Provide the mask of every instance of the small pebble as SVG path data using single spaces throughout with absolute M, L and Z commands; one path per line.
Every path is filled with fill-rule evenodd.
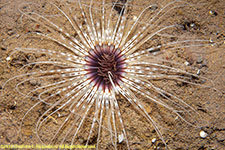
M 18 34 L 17 33 L 16 38 L 20 37 L 20 34 Z
M 211 11 L 210 9 L 209 14 L 213 16 L 217 16 L 218 15 L 217 12 L 216 12 L 212 10 Z
M 10 29 L 9 31 L 8 29 L 8 35 L 10 36 L 14 34 L 15 32 L 14 31 Z
M 61 116 L 60 112 L 59 114 L 58 112 L 58 118 L 62 117 Z
M 7 57 L 6 60 L 9 61 L 11 60 L 11 57 Z
M 190 27 L 192 28 L 195 28 L 196 26 L 196 24 L 194 23 L 190 23 Z
M 187 61 L 186 61 L 183 63 L 187 66 L 191 64 Z
M 136 21 L 137 20 L 137 16 L 133 16 L 133 20 Z
M 200 137 L 202 138 L 206 138 L 208 135 L 205 131 L 201 130 L 203 131 L 200 131 Z
M 150 7 L 151 10 L 155 10 L 158 9 L 158 6 L 154 5 Z
M 118 138 L 119 143 L 122 143 L 124 139 L 124 138 L 123 134 L 120 134 Z
M 152 141 L 152 143 L 155 143 L 156 142 L 156 138 L 153 138 Z

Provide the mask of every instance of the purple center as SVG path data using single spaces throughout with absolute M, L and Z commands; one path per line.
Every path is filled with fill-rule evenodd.
M 100 46 L 99 45 L 95 46 L 95 49 L 91 49 L 88 56 L 86 56 L 86 60 L 87 64 L 86 63 L 88 74 L 90 79 L 95 82 L 96 85 L 101 86 L 104 90 L 107 89 L 111 90 L 112 86 L 112 82 L 116 85 L 118 85 L 121 79 L 124 72 L 125 66 L 125 58 L 121 53 L 120 49 L 119 48 L 115 49 L 116 48 L 112 45 L 108 46 L 109 45 L 104 45 Z

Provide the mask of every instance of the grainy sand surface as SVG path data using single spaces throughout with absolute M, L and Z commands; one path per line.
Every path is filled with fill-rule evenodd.
M 178 96 L 193 107 L 200 114 L 200 118 L 193 116 L 192 121 L 196 119 L 196 124 L 201 124 L 202 129 L 193 127 L 181 121 L 176 121 L 174 116 L 164 108 L 154 105 L 143 98 L 146 110 L 162 125 L 162 132 L 168 145 L 173 149 L 180 150 L 184 149 L 195 150 L 220 150 L 225 149 L 225 99 L 224 95 L 225 89 L 225 31 L 225 0 L 202 0 L 200 1 L 190 0 L 190 3 L 194 4 L 195 9 L 180 9 L 168 18 L 163 18 L 165 21 L 178 23 L 186 27 L 182 30 L 178 31 L 179 35 L 184 35 L 188 34 L 198 39 L 202 38 L 207 39 L 211 38 L 219 44 L 199 49 L 191 48 L 185 53 L 181 52 L 167 54 L 167 59 L 179 62 L 186 60 L 198 65 L 206 65 L 202 68 L 205 72 L 204 76 L 212 80 L 215 84 L 214 88 L 218 89 L 220 92 L 210 89 L 193 86 L 178 85 L 174 86 L 166 80 L 156 83 L 162 86 L 175 89 L 176 96 Z M 17 54 L 13 60 L 8 63 L 5 61 L 9 54 L 15 47 L 41 47 L 54 49 L 60 47 L 52 43 L 44 40 L 40 42 L 34 38 L 24 39 L 23 35 L 41 28 L 39 24 L 29 19 L 24 19 L 18 10 L 19 5 L 26 1 L 22 0 L 0 0 L 0 85 L 2 85 L 6 80 L 19 74 L 18 68 L 30 61 L 37 59 L 41 60 L 42 55 L 22 54 Z M 26 144 L 30 145 L 35 144 L 41 144 L 35 133 L 35 128 L 37 120 L 47 109 L 44 104 L 38 105 L 24 120 L 22 130 L 18 133 L 21 120 L 26 112 L 38 101 L 30 98 L 25 98 L 13 89 L 19 81 L 15 80 L 8 84 L 4 90 L 4 95 L 0 97 L 0 145 L 13 144 Z M 128 135 L 130 140 L 131 148 L 138 149 L 150 149 L 165 148 L 151 125 L 138 114 L 127 101 L 120 97 L 118 99 Z M 61 119 L 56 117 L 50 120 L 43 126 L 50 126 L 52 130 L 44 129 L 40 132 L 41 138 L 47 141 L 53 136 L 52 131 L 57 130 Z M 111 142 L 101 139 L 102 143 L 101 149 L 112 149 Z M 154 3 L 154 1 L 149 0 L 137 2 L 133 0 L 132 4 L 141 6 L 142 2 L 145 6 L 149 3 Z M 85 131 L 84 134 L 78 136 L 78 144 L 85 144 L 86 136 Z M 198 133 L 203 130 L 208 134 L 206 138 L 201 138 Z M 96 145 L 96 136 L 91 136 L 91 145 Z M 28 1 L 44 5 L 44 1 L 32 0 Z M 126 149 L 126 145 L 123 141 L 122 144 L 118 144 L 120 149 Z M 45 13 L 51 12 L 51 7 L 47 7 Z M 156 143 L 152 144 L 151 140 L 156 137 L 157 139 Z M 23 91 L 29 91 L 29 87 L 25 85 Z M 155 39 L 159 41 L 152 41 L 148 44 L 160 42 L 160 39 Z M 65 109 L 60 115 L 68 113 Z M 85 126 L 91 123 L 91 121 L 86 121 Z M 164 0 L 163 5 L 171 1 Z M 197 120 L 203 120 L 203 123 Z M 198 50 L 198 54 L 194 53 Z M 102 135 L 108 136 L 106 133 Z M 3 91 L 2 86 L 0 90 Z

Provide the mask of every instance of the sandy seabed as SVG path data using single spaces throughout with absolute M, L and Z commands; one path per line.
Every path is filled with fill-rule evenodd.
M 192 13 L 181 9 L 178 15 L 185 17 L 175 16 L 171 16 L 173 20 L 168 17 L 168 21 L 176 20 L 185 27 L 182 32 L 187 32 L 196 37 L 201 38 L 204 34 L 204 39 L 208 39 L 212 38 L 220 44 L 206 48 L 208 53 L 200 51 L 200 55 L 193 55 L 187 52 L 185 57 L 181 54 L 170 54 L 168 57 L 174 61 L 187 58 L 194 63 L 205 66 L 206 77 L 213 80 L 215 84 L 215 88 L 222 92 L 218 92 L 212 89 L 197 88 L 193 86 L 183 87 L 182 85 L 177 91 L 177 95 L 193 106 L 205 122 L 201 129 L 190 126 L 183 122 L 173 123 L 174 116 L 170 116 L 167 111 L 161 110 L 159 112 L 160 107 L 150 104 L 146 107 L 152 115 L 156 115 L 159 120 L 165 120 L 160 122 L 170 128 L 163 131 L 169 146 L 173 149 L 182 150 L 182 149 L 199 150 L 220 150 L 225 149 L 225 99 L 224 95 L 225 87 L 225 48 L 224 44 L 225 38 L 225 0 L 200 0 L 198 4 L 196 11 Z M 38 47 L 39 43 L 31 40 L 28 44 L 22 36 L 32 30 L 36 30 L 40 26 L 29 20 L 23 20 L 17 6 L 25 1 L 23 0 L 0 0 L 0 86 L 8 79 L 16 75 L 18 70 L 27 58 L 33 60 L 43 56 L 36 56 L 32 55 L 28 57 L 20 54 L 10 63 L 5 62 L 8 55 L 15 47 L 25 47 L 30 44 Z M 40 143 L 35 134 L 35 123 L 41 115 L 47 108 L 43 105 L 39 106 L 28 115 L 24 121 L 21 133 L 17 134 L 22 119 L 27 110 L 35 104 L 36 100 L 25 98 L 13 90 L 17 82 L 11 82 L 4 90 L 4 95 L 0 99 L 0 145 L 17 144 L 35 145 Z M 151 125 L 148 129 L 148 123 L 141 118 L 135 111 L 132 111 L 130 104 L 122 99 L 118 99 L 122 111 L 126 128 L 132 140 L 130 140 L 131 148 L 140 149 L 157 149 L 157 147 L 165 148 L 160 140 L 157 140 L 156 143 L 151 143 L 153 138 L 158 137 Z M 61 121 L 56 118 L 49 121 L 52 128 L 57 128 L 57 123 Z M 49 130 L 43 130 L 43 135 L 48 140 L 52 135 Z M 111 149 L 110 142 L 104 141 L 102 149 Z M 81 134 L 77 143 L 85 144 L 85 138 Z M 199 134 L 202 129 L 207 133 L 206 138 L 201 138 Z M 118 144 L 120 149 L 126 149 L 126 143 Z M 91 145 L 95 145 L 96 141 L 96 137 L 92 137 Z M 52 48 L 52 44 L 46 44 L 45 49 Z M 43 1 L 33 0 L 28 2 L 43 3 Z M 190 0 L 190 3 L 196 3 L 196 0 Z M 27 85 L 23 91 L 29 91 Z M 163 82 L 157 84 L 167 85 Z M 164 4 L 171 1 L 165 0 Z M 196 50 L 192 47 L 192 51 Z M 90 121 L 84 124 L 91 123 Z M 2 92 L 2 87 L 0 87 Z

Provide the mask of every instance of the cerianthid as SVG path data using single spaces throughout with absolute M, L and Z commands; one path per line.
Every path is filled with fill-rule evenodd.
M 176 126 L 188 126 L 200 130 L 201 114 L 196 110 L 197 106 L 193 99 L 197 99 L 193 93 L 199 89 L 204 91 L 215 90 L 214 82 L 205 76 L 208 72 L 207 68 L 198 64 L 197 57 L 204 57 L 208 53 L 204 50 L 213 47 L 216 43 L 208 37 L 204 38 L 197 21 L 189 20 L 182 20 L 187 12 L 196 12 L 195 5 L 184 1 L 174 0 L 167 2 L 163 1 L 109 0 L 64 0 L 60 1 L 42 2 L 37 3 L 29 2 L 21 4 L 18 8 L 21 14 L 20 20 L 24 24 L 25 34 L 21 37 L 24 41 L 7 56 L 8 65 L 14 67 L 20 67 L 18 74 L 7 80 L 2 86 L 4 90 L 10 83 L 14 83 L 16 91 L 28 101 L 33 100 L 32 105 L 21 118 L 20 134 L 23 134 L 23 130 L 26 126 L 26 121 L 32 117 L 34 131 L 40 142 L 45 144 L 96 145 L 96 149 L 133 149 L 141 147 L 143 149 L 154 149 L 154 147 L 164 147 L 168 149 L 173 149 L 171 134 L 177 130 Z M 155 137 L 160 140 L 156 143 L 151 141 Z

